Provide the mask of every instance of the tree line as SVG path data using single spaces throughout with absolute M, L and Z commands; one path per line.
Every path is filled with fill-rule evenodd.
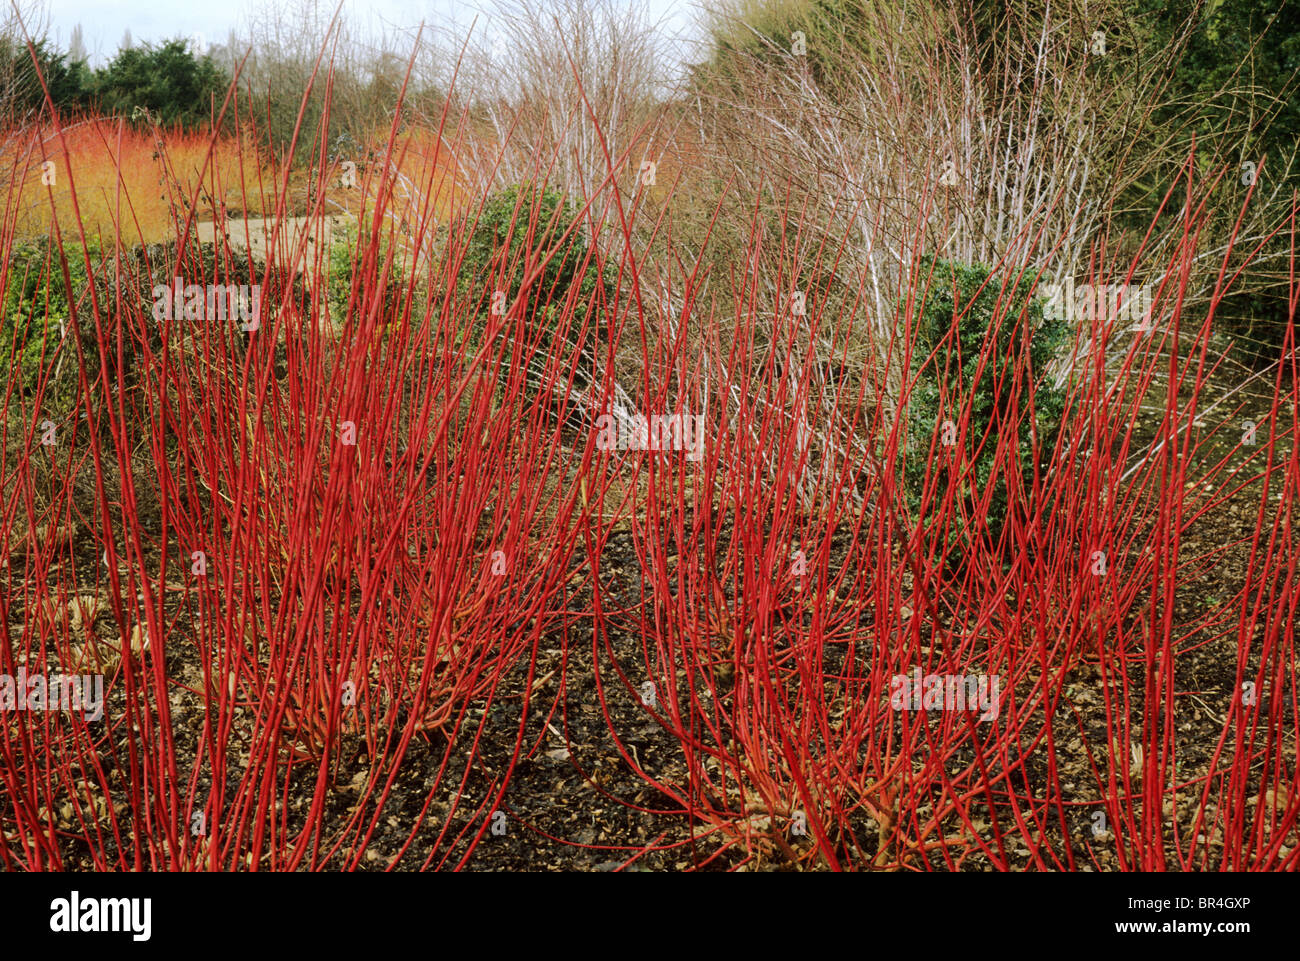
M 179 39 L 123 47 L 103 68 L 91 69 L 81 50 L 60 51 L 45 38 L 30 44 L 12 36 L 0 36 L 0 69 L 3 73 L 4 108 L 10 120 L 16 121 L 35 116 L 46 107 L 47 97 L 62 117 L 77 113 L 120 114 L 130 116 L 138 106 L 148 109 L 151 116 L 163 125 L 196 129 L 211 121 L 213 96 L 219 108 L 231 81 L 228 74 L 210 55 L 197 56 L 188 41 Z

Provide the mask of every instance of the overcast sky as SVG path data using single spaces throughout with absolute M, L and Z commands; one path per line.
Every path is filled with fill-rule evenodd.
M 47 6 L 51 33 L 60 48 L 65 50 L 72 28 L 80 22 L 92 64 L 99 65 L 114 54 L 125 31 L 129 29 L 135 42 L 157 41 L 178 36 L 198 36 L 206 43 L 222 43 L 231 27 L 238 29 L 258 7 L 257 0 L 237 0 L 233 3 L 200 3 L 193 0 L 174 0 L 170 3 L 157 0 L 55 0 Z M 376 29 L 386 24 L 407 28 L 416 27 L 422 20 L 448 30 L 457 25 L 467 30 L 482 9 L 477 3 L 460 0 L 344 0 L 345 16 L 361 32 L 369 21 Z M 669 33 L 689 31 L 692 20 L 692 0 L 641 0 L 655 18 L 666 17 L 664 27 Z

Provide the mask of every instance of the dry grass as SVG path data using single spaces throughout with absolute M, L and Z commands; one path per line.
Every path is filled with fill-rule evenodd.
M 8 197 L 17 237 L 46 237 L 57 225 L 64 236 L 75 237 L 78 212 L 87 236 L 118 237 L 126 243 L 160 243 L 175 237 L 177 217 L 185 218 L 192 197 L 197 201 L 197 219 L 210 219 L 215 212 L 211 197 L 226 197 L 228 203 L 265 182 L 265 170 L 257 152 L 226 137 L 213 142 L 206 136 L 140 129 L 124 120 L 89 119 L 64 126 L 61 131 L 49 125 L 11 132 L 0 149 L 0 164 L 14 186 Z

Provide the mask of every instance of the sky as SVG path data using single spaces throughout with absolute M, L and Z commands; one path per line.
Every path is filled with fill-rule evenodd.
M 80 22 L 92 66 L 98 66 L 111 59 L 127 29 L 136 43 L 168 39 L 178 36 L 194 37 L 200 44 L 222 43 L 231 27 L 237 29 L 260 7 L 259 0 L 237 0 L 233 3 L 203 3 L 187 0 L 160 3 L 156 0 L 56 0 L 46 6 L 51 37 L 59 48 L 65 50 L 73 27 Z M 468 31 L 476 16 L 483 17 L 480 5 L 462 0 L 344 0 L 345 14 L 358 30 L 364 31 L 367 23 L 413 28 L 423 20 L 446 29 L 459 26 Z M 693 0 L 619 0 L 626 3 L 640 2 L 654 18 L 663 17 L 666 32 L 689 34 L 693 17 Z

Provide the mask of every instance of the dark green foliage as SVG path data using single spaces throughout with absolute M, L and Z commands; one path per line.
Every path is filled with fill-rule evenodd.
M 91 100 L 92 74 L 84 62 L 68 62 L 67 55 L 56 53 L 46 40 L 34 42 L 35 59 L 26 44 L 10 37 L 0 37 L 0 73 L 6 89 L 7 108 L 11 113 L 10 120 L 17 120 L 38 112 L 46 105 L 46 95 L 39 79 L 43 77 L 54 105 L 61 110 L 73 110 L 88 106 Z
M 488 198 L 467 241 L 458 281 L 463 296 L 482 302 L 474 332 L 476 337 L 484 331 L 496 294 L 503 293 L 506 308 L 515 303 L 526 275 L 555 250 L 538 278 L 530 286 L 522 303 L 527 341 L 536 345 L 535 363 L 539 363 L 561 332 L 560 322 L 566 300 L 574 295 L 577 302 L 565 335 L 568 342 L 577 345 L 589 358 L 595 335 L 606 331 L 598 299 L 613 292 L 612 280 L 602 276 L 593 254 L 588 260 L 589 242 L 581 227 L 562 237 L 577 218 L 577 210 L 558 191 L 535 184 L 520 184 L 501 190 Z M 582 324 L 591 310 L 597 311 L 585 337 L 580 337 Z M 467 215 L 472 224 L 474 214 Z
M 411 285 L 404 266 L 407 260 L 402 248 L 389 232 L 381 228 L 376 249 L 371 257 L 369 228 L 360 231 L 355 223 L 348 221 L 334 228 L 330 247 L 325 289 L 330 321 L 336 330 L 342 330 L 348 322 L 360 327 L 378 295 L 380 302 L 377 321 L 385 336 L 414 316 L 418 318 L 423 301 L 419 283 Z
M 930 519 L 922 514 L 922 489 L 928 472 L 937 477 L 939 498 L 951 484 L 960 484 L 966 512 L 974 515 L 976 500 L 995 484 L 986 514 L 989 538 L 996 545 L 1007 521 L 1010 495 L 1005 478 L 992 476 L 1000 434 L 1015 431 L 1017 453 L 1026 492 L 1032 489 L 1036 458 L 1040 476 L 1049 465 L 1064 409 L 1064 397 L 1046 375 L 1049 366 L 1068 342 L 1069 324 L 1045 317 L 1042 299 L 1033 297 L 1030 277 L 1003 290 L 1001 277 L 990 278 L 989 267 L 948 262 L 928 256 L 922 261 L 919 285 L 926 293 L 915 307 L 916 339 L 912 367 L 915 383 L 908 405 L 909 440 L 903 480 L 909 509 L 923 526 Z M 973 534 L 955 517 L 950 528 L 946 557 L 953 564 L 971 546 Z M 966 403 L 970 410 L 963 448 L 941 444 L 945 420 L 958 427 Z M 995 342 L 981 372 L 981 354 L 989 337 Z M 1035 385 L 1032 416 L 1027 395 L 1030 379 Z M 934 444 L 933 467 L 929 467 L 931 440 Z M 1020 371 L 1023 382 L 1017 391 L 1015 376 Z M 967 473 L 973 453 L 973 478 Z M 1032 332 L 1025 350 L 1025 330 Z
M 1172 46 L 1190 18 L 1194 18 L 1185 50 L 1175 65 L 1164 102 L 1156 105 L 1154 120 L 1177 133 L 1174 143 L 1180 162 L 1191 152 L 1194 137 L 1199 156 L 1217 147 L 1231 164 L 1265 161 L 1253 203 L 1263 203 L 1281 180 L 1295 185 L 1300 177 L 1300 163 L 1287 169 L 1300 141 L 1300 4 L 1293 0 L 1238 0 L 1204 4 L 1189 0 L 1139 0 L 1132 12 L 1136 34 L 1156 49 Z M 1247 357 L 1256 354 L 1266 362 L 1274 360 L 1286 334 L 1289 311 L 1285 270 L 1287 237 L 1285 229 L 1247 270 L 1216 311 L 1216 321 L 1244 346 Z M 1176 169 L 1170 169 L 1144 183 L 1145 192 L 1118 205 L 1129 212 L 1123 223 L 1140 234 L 1150 223 Z M 1219 187 L 1222 208 L 1234 216 L 1248 189 L 1234 169 Z M 1292 188 L 1278 190 L 1273 220 L 1280 223 L 1288 214 Z M 1172 202 L 1165 216 L 1177 216 L 1178 202 Z M 1271 256 L 1279 266 L 1270 271 L 1263 264 Z
M 145 45 L 122 50 L 112 62 L 95 76 L 94 89 L 102 110 L 131 116 L 137 107 L 145 107 L 160 124 L 197 128 L 207 124 L 212 116 L 214 104 L 219 110 L 230 80 L 210 57 L 196 58 L 184 40 L 172 40 L 157 46 Z
M 1254 118 L 1249 143 L 1241 145 L 1247 155 L 1291 153 L 1300 137 L 1300 99 L 1296 98 L 1297 72 L 1300 68 L 1300 5 L 1292 0 L 1235 0 L 1201 5 L 1188 0 L 1139 0 L 1135 17 L 1154 44 L 1170 44 L 1193 12 L 1198 13 L 1185 52 L 1172 77 L 1170 101 L 1159 108 L 1163 117 L 1181 113 L 1193 103 L 1193 129 L 1200 140 L 1237 127 L 1243 117 Z
M 94 347 L 94 332 L 87 295 L 89 281 L 81 248 L 69 245 L 65 252 L 71 288 L 66 280 L 58 248 L 45 241 L 15 244 L 11 250 L 0 321 L 0 367 L 11 381 L 16 378 L 15 392 L 21 396 L 33 396 L 44 378 L 46 385 L 42 408 L 48 414 L 65 415 L 76 403 L 79 375 L 76 341 L 72 338 L 71 307 L 76 306 L 81 323 L 81 340 L 89 377 L 98 369 L 98 355 Z M 91 263 L 98 265 L 101 256 L 97 244 L 88 244 Z
M 41 110 L 47 101 L 37 74 L 37 64 L 48 88 L 53 105 L 61 111 L 92 109 L 133 117 L 137 107 L 146 108 L 154 119 L 163 124 L 197 128 L 207 124 L 211 115 L 211 99 L 215 96 L 219 108 L 229 84 L 229 77 L 210 57 L 196 58 L 184 40 L 172 40 L 157 46 L 146 45 L 124 49 L 103 69 L 92 72 L 83 61 L 70 62 L 66 54 L 57 53 L 43 40 L 34 44 L 36 64 L 27 46 L 10 38 L 0 38 L 0 72 L 7 90 L 8 108 L 16 119 Z

